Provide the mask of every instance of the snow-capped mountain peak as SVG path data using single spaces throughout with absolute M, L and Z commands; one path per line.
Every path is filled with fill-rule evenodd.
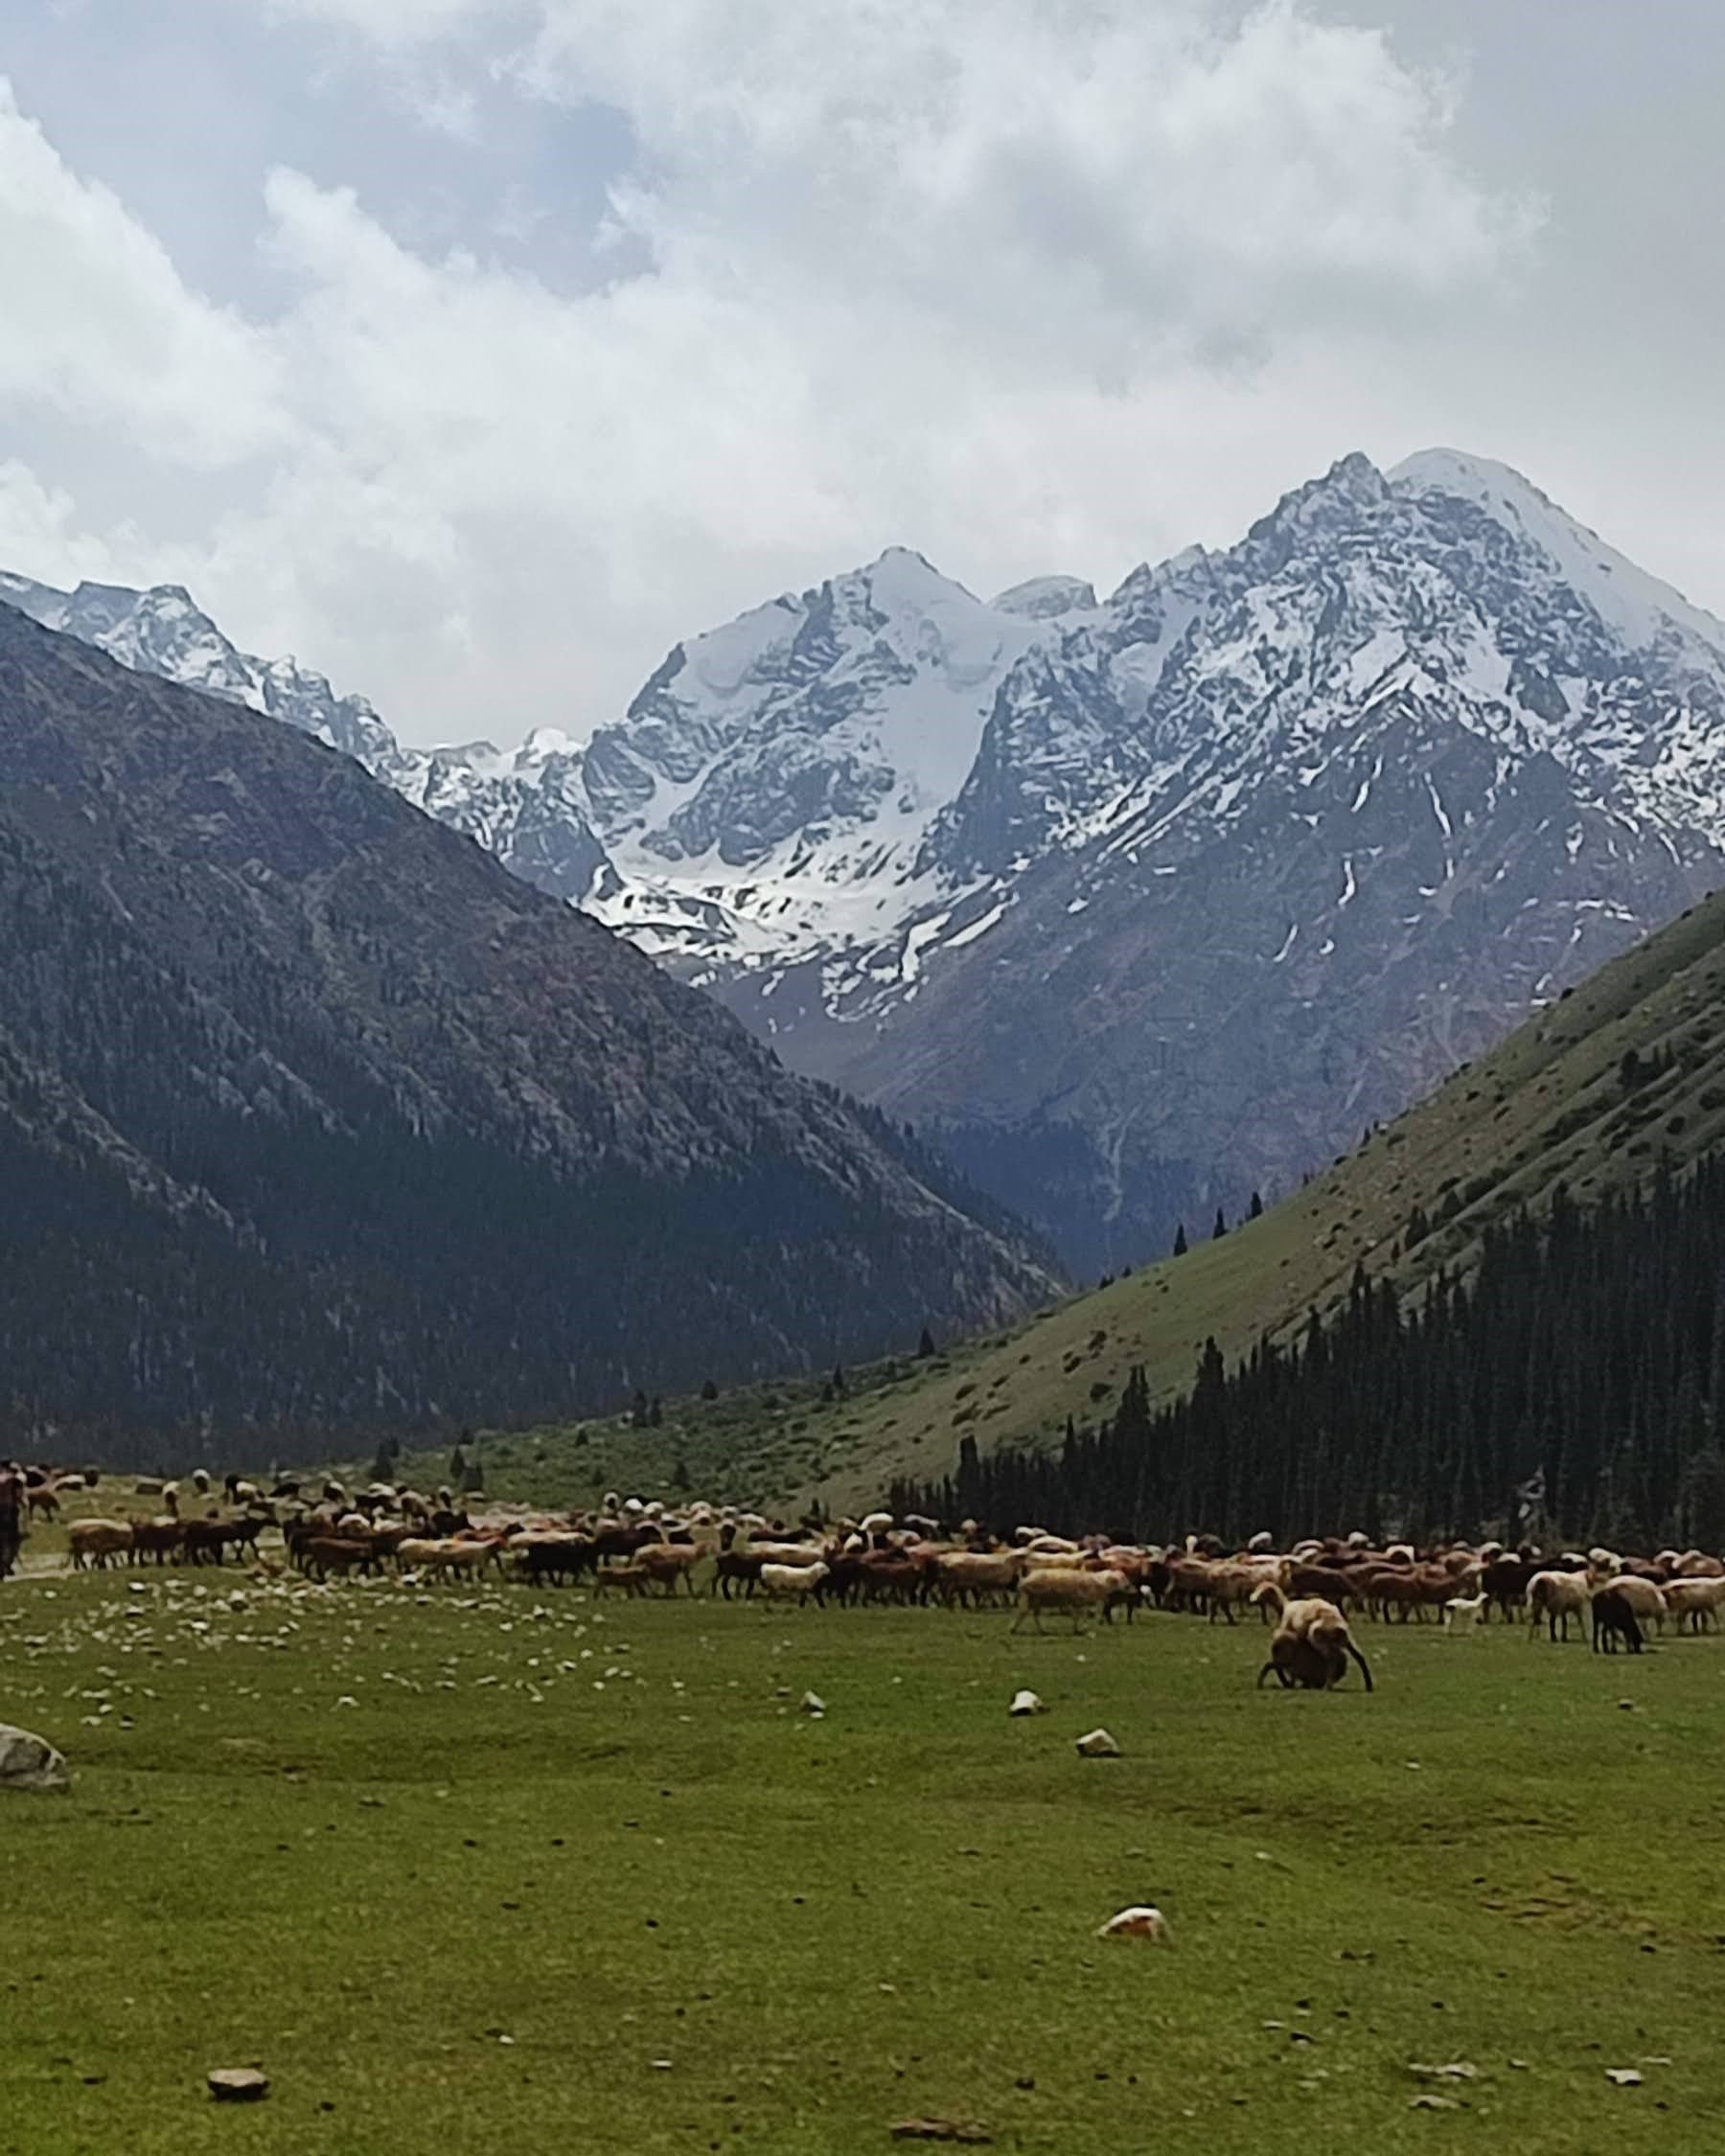
M 1286 495 L 1233 546 L 1140 564 L 1104 600 L 1076 577 L 1032 578 L 985 602 L 904 547 L 675 645 L 625 711 L 584 740 L 546 726 L 515 747 L 403 748 L 370 705 L 288 661 L 265 664 L 236 650 L 175 586 L 140 593 L 0 580 L 0 596 L 143 667 L 251 701 L 356 756 L 416 801 L 722 997 L 796 1065 L 950 1133 L 975 1178 L 1051 1228 L 1079 1266 L 1138 1254 L 1172 1228 L 1166 1210 L 1288 1181 L 1579 975 L 1725 877 L 1725 627 L 1624 559 L 1506 467 L 1436 448 L 1383 472 L 1358 452 Z
M 1445 494 L 1470 502 L 1493 521 L 1546 555 L 1569 585 L 1632 650 L 1644 649 L 1674 633 L 1698 639 L 1712 650 L 1725 649 L 1725 624 L 1635 564 L 1559 507 L 1511 467 L 1439 447 L 1414 454 L 1393 467 L 1386 476 L 1392 490 L 1407 495 Z

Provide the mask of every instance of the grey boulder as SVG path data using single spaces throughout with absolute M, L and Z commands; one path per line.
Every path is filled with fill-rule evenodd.
M 37 1793 L 63 1792 L 70 1787 L 70 1779 L 65 1758 L 42 1737 L 19 1728 L 0 1723 L 0 1791 L 11 1789 Z

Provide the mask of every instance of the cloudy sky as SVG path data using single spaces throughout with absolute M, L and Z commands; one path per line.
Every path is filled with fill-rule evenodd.
M 1438 442 L 1503 458 L 1696 602 L 1725 613 L 1725 424 L 1716 388 L 1725 307 L 1718 205 L 1725 200 L 1725 10 L 1691 0 L 30 0 L 0 35 L 0 563 L 47 580 L 183 581 L 242 645 L 317 664 L 419 741 L 588 725 L 618 709 L 675 639 L 902 541 L 980 592 L 1052 569 L 1111 585 L 1139 559 L 1233 538 L 1281 492 L 1358 446 L 1383 463 Z

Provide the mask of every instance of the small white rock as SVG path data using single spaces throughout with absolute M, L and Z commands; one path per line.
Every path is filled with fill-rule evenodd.
M 826 1703 L 811 1690 L 804 1693 L 799 1703 L 799 1711 L 812 1716 L 824 1715 Z
M 1021 1689 L 1015 1693 L 1008 1709 L 1010 1716 L 1027 1716 L 1047 1712 L 1046 1705 L 1033 1690 Z
M 1076 1740 L 1076 1749 L 1083 1757 L 1116 1757 L 1121 1755 L 1121 1749 L 1117 1742 L 1105 1728 L 1098 1727 Z

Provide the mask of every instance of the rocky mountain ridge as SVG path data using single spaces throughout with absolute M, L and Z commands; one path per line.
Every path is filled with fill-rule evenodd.
M 541 733 L 515 752 L 402 750 L 368 706 L 254 661 L 235 692 L 321 733 L 545 887 L 576 900 L 686 979 L 715 992 L 790 1061 L 939 1132 L 972 1177 L 1050 1230 L 1081 1272 L 1157 1250 L 1173 1225 L 1279 1188 L 1716 881 L 1725 856 L 1725 628 L 1632 565 L 1502 465 L 1435 449 L 1383 473 L 1357 453 L 1287 496 L 1234 547 L 1138 567 L 1104 601 L 1076 578 L 1046 577 L 982 603 L 904 550 L 676 648 L 624 715 L 582 744 Z M 162 594 L 64 598 L 66 627 L 158 672 L 218 666 L 205 642 L 177 645 L 153 624 Z

